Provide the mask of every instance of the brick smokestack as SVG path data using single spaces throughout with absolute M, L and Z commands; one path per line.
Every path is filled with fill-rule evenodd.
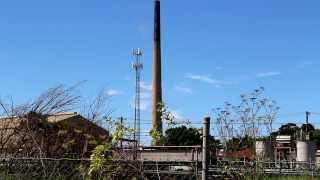
M 154 29 L 154 34 L 153 65 L 153 86 L 152 94 L 153 92 L 152 113 L 152 125 L 154 129 L 155 129 L 162 134 L 162 127 L 161 112 L 158 111 L 159 103 L 162 103 L 162 88 L 161 57 L 161 25 L 160 20 L 161 22 L 160 11 L 160 0 L 155 0 Z

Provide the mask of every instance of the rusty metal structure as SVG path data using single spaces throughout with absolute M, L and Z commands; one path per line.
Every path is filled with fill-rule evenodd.
M 154 39 L 153 60 L 153 75 L 152 92 L 153 96 L 152 109 L 152 124 L 153 128 L 162 134 L 162 127 L 161 112 L 158 111 L 159 103 L 162 103 L 162 83 L 161 62 L 161 29 L 160 4 L 160 0 L 155 0 L 154 29 Z

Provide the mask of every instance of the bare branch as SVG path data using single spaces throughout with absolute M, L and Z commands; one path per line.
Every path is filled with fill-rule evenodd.
M 78 84 L 67 89 L 65 86 L 61 85 L 49 89 L 41 95 L 33 102 L 30 104 L 25 105 L 20 108 L 24 111 L 34 112 L 42 114 L 51 114 L 55 113 L 66 112 L 74 109 L 77 104 L 79 103 L 80 97 L 80 96 L 75 93 L 80 84 Z
M 104 122 L 111 117 L 111 113 L 114 111 L 110 108 L 110 96 L 107 94 L 105 89 L 102 89 L 98 94 L 92 101 L 88 103 L 84 103 L 84 106 L 82 107 L 81 114 L 83 114 L 84 117 L 97 124 L 101 126 L 103 125 L 103 121 Z

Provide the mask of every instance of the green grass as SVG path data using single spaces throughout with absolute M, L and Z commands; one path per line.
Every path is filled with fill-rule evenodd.
M 247 177 L 246 180 L 320 180 L 320 177 L 303 176 L 269 176 L 265 175 L 267 176 L 261 176 Z

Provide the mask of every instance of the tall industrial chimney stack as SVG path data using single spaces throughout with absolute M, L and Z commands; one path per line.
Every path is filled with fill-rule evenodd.
M 154 29 L 154 39 L 153 60 L 153 100 L 152 107 L 153 105 L 152 116 L 152 124 L 153 128 L 162 134 L 162 127 L 161 112 L 158 111 L 159 103 L 162 103 L 162 93 L 161 62 L 161 25 L 160 20 L 161 22 L 160 13 L 160 0 L 155 0 Z

